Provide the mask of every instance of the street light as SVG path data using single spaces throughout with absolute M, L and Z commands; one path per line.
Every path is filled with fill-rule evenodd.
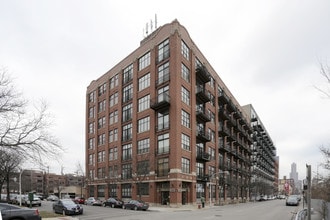
M 219 174 L 223 174 L 227 175 L 230 173 L 227 171 L 219 171 L 218 173 L 214 173 L 210 176 L 209 181 L 209 204 L 211 207 L 211 193 L 212 189 L 211 185 L 211 181 L 214 176 Z
M 22 205 L 22 192 L 21 194 L 22 188 L 21 184 L 22 180 L 21 182 L 22 178 L 22 173 L 26 170 L 28 169 L 26 169 L 22 169 L 19 176 L 19 194 L 20 198 L 19 196 L 20 204 L 21 207 Z M 33 169 L 29 169 L 30 170 L 31 170 L 31 182 L 32 180 L 32 171 Z

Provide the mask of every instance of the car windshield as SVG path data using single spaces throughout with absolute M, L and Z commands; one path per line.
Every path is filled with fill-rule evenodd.
M 74 205 L 75 203 L 71 200 L 64 200 L 61 202 L 65 205 Z

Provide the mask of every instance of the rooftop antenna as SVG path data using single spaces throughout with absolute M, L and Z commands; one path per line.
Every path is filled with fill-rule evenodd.
M 155 29 L 157 29 L 157 14 L 155 14 Z
M 146 35 L 148 35 L 148 23 L 146 23 Z

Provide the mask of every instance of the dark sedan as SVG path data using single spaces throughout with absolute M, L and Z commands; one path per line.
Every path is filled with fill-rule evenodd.
M 2 218 L 2 220 L 16 219 L 25 220 L 41 220 L 41 215 L 40 217 L 38 209 L 22 208 L 18 207 L 18 206 L 2 203 L 0 203 L 0 210 Z
M 107 207 L 118 208 L 122 208 L 123 204 L 124 203 L 120 200 L 116 198 L 111 198 L 107 199 L 104 203 L 103 201 L 103 206 L 105 207 L 109 206 Z
M 126 209 L 137 210 L 141 210 L 145 211 L 149 208 L 149 204 L 144 202 L 140 200 L 130 200 L 129 202 L 124 204 L 123 208 Z
M 56 213 L 60 213 L 64 215 L 70 215 L 83 214 L 83 207 L 79 204 L 76 203 L 70 199 L 62 199 L 53 203 L 53 211 Z

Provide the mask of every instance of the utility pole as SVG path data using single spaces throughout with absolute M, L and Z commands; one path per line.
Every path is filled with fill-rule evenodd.
M 311 220 L 311 165 L 307 165 L 306 163 L 307 173 L 307 214 L 308 220 Z

